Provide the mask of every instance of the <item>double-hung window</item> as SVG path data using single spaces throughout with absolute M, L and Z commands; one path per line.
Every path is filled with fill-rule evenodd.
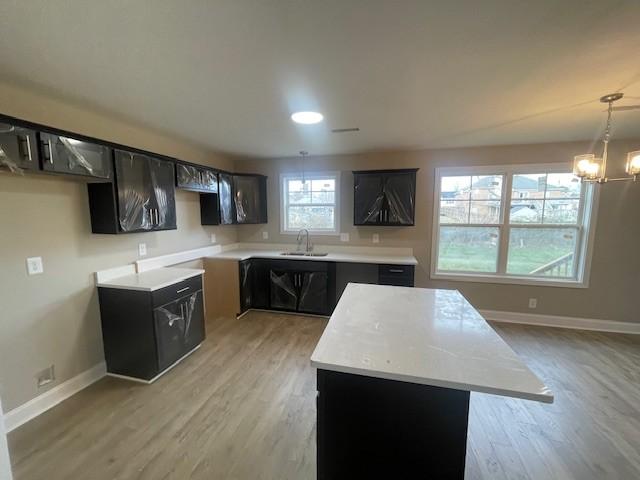
M 296 233 L 301 229 L 305 229 L 314 234 L 339 234 L 339 196 L 340 176 L 339 172 L 302 173 L 282 174 L 280 180 L 281 215 L 281 233 Z
M 432 252 L 432 277 L 501 283 L 548 284 L 563 286 L 583 286 L 587 283 L 594 196 L 593 185 L 581 183 L 570 171 L 570 167 L 563 164 L 548 165 L 521 165 L 494 167 L 447 168 L 436 169 L 436 180 Z

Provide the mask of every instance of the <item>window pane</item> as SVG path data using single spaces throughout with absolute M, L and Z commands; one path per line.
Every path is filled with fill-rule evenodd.
M 577 223 L 578 218 L 579 200 L 568 199 L 560 200 L 546 200 L 544 207 L 544 223 L 547 224 L 559 223 L 566 224 L 573 224 Z
M 465 200 L 442 200 L 440 208 L 440 223 L 459 223 L 464 224 L 468 223 L 469 217 L 469 201 Z
M 512 200 L 525 199 L 543 199 L 544 197 L 546 180 L 546 174 L 518 174 L 513 176 L 512 191 Z
M 335 179 L 315 179 L 311 181 L 312 186 L 311 188 L 313 192 L 323 191 L 335 191 Z
M 471 201 L 470 208 L 470 223 L 491 224 L 497 224 L 500 220 L 500 201 Z
M 459 199 L 457 200 L 469 199 L 469 197 L 471 186 L 471 176 L 447 176 L 441 178 L 441 199 L 452 200 Z
M 334 230 L 334 206 L 289 206 L 287 213 L 287 229 L 300 229 L 304 228 L 311 229 L 317 229 Z
M 490 175 L 488 176 L 473 176 L 472 181 L 471 198 L 477 200 L 501 200 L 502 194 L 502 175 Z
M 333 204 L 335 201 L 335 192 L 329 191 L 313 191 L 311 197 L 312 203 L 329 203 Z
M 575 252 L 577 240 L 577 229 L 545 228 L 512 228 L 510 232 L 507 268 L 507 273 L 514 274 L 542 276 L 561 278 L 573 277 L 575 269 Z
M 541 223 L 544 205 L 544 200 L 513 200 L 510 209 L 510 224 L 535 223 Z
M 304 182 L 304 183 L 300 180 L 287 180 L 288 190 L 290 192 L 297 192 L 308 191 L 310 188 L 310 183 L 308 182 Z
M 495 273 L 497 269 L 498 248 L 499 240 L 499 229 L 495 227 L 441 227 L 438 248 L 438 257 L 437 270 L 442 271 L 458 271 Z
M 570 173 L 560 173 L 556 174 L 549 174 L 547 180 L 547 189 L 546 198 L 579 198 L 581 193 L 581 185 L 578 177 Z
M 288 201 L 289 204 L 311 203 L 311 192 L 297 191 L 290 191 Z

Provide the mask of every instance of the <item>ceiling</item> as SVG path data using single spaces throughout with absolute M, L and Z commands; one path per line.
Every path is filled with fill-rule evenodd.
M 317 155 L 369 151 L 546 142 L 595 139 L 605 121 L 604 108 L 596 99 L 618 89 L 626 94 L 620 105 L 640 104 L 640 2 L 636 0 L 400 0 L 156 0 L 147 2 L 82 0 L 14 0 L 0 3 L 0 79 L 110 113 L 219 151 L 255 157 L 293 156 L 303 149 Z M 640 137 L 640 109 L 614 114 L 614 137 Z M 321 110 L 327 121 L 315 126 L 297 126 L 288 119 L 293 110 Z M 359 127 L 361 132 L 334 134 L 331 128 Z

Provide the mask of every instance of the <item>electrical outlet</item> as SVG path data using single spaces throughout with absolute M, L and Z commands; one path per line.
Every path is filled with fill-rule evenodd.
M 372 235 L 372 242 L 375 244 L 379 243 L 380 239 L 379 236 L 380 235 L 376 233 Z
M 340 236 L 340 240 L 343 242 L 349 242 L 349 233 L 341 233 Z
M 214 244 L 215 244 L 217 240 L 216 235 L 215 233 L 211 233 L 210 238 L 211 243 Z
M 43 370 L 39 371 L 36 375 L 37 384 L 37 388 L 40 388 L 54 381 L 55 377 L 54 365 L 50 365 L 49 367 Z
M 28 275 L 42 274 L 44 270 L 43 265 L 42 257 L 30 257 L 26 259 L 27 269 Z
M 537 298 L 529 298 L 529 303 L 528 305 L 530 309 L 534 309 L 537 308 Z
M 138 252 L 140 257 L 143 257 L 147 255 L 147 248 L 146 243 L 140 243 L 138 246 Z
M 269 235 L 268 231 L 262 231 L 262 239 L 264 240 L 268 240 L 269 236 Z

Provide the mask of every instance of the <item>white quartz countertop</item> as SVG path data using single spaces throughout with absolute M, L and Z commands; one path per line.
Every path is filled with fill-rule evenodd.
M 203 274 L 204 270 L 200 269 L 186 268 L 169 267 L 165 268 L 159 268 L 139 273 L 122 276 L 106 281 L 97 283 L 98 287 L 113 288 L 146 291 L 154 291 L 174 284 L 186 279 Z
M 384 253 L 378 253 L 372 252 L 360 253 L 330 252 L 325 256 L 282 255 L 282 252 L 288 251 L 283 249 L 270 250 L 266 249 L 235 249 L 217 253 L 206 258 L 219 259 L 236 260 L 240 261 L 252 258 L 281 259 L 292 260 L 318 261 L 344 263 L 394 264 L 395 265 L 417 265 L 417 259 L 410 255 L 399 255 Z M 318 252 L 323 251 L 318 248 Z
M 311 357 L 311 365 L 321 369 L 462 390 L 481 392 L 553 403 L 553 394 L 458 291 L 357 284 L 352 283 L 347 286 L 332 316 Z

